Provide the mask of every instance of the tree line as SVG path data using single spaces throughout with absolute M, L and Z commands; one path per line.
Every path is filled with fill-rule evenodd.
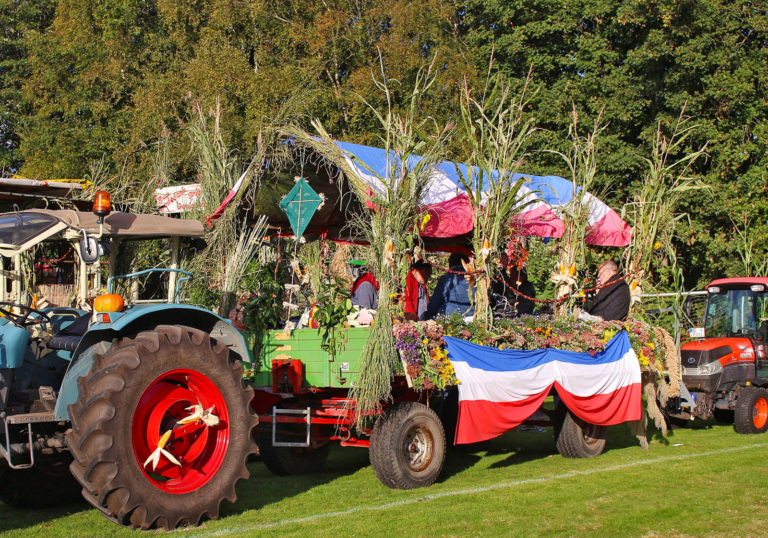
M 714 188 L 690 192 L 681 203 L 690 217 L 679 221 L 677 255 L 688 288 L 698 287 L 712 277 L 765 271 L 768 229 L 768 8 L 755 2 L 672 0 L 647 1 L 635 0 L 437 0 L 376 2 L 371 0 L 243 0 L 239 1 L 103 0 L 0 0 L 0 168 L 34 178 L 70 178 L 99 173 L 130 178 L 132 190 L 196 181 L 188 126 L 199 110 L 220 107 L 221 134 L 227 146 L 247 155 L 256 152 L 259 131 L 292 103 L 291 113 L 299 124 L 318 117 L 334 138 L 378 146 L 376 121 L 365 104 L 384 106 L 373 75 L 391 80 L 393 107 L 406 106 L 419 69 L 435 59 L 437 78 L 419 104 L 440 125 L 459 121 L 459 93 L 463 82 L 480 92 L 490 66 L 521 86 L 530 72 L 533 87 L 526 110 L 542 128 L 532 140 L 526 172 L 567 176 L 562 160 L 542 149 L 565 151 L 574 108 L 585 126 L 602 114 L 596 185 L 601 196 L 618 209 L 638 190 L 658 128 L 672 129 L 683 109 L 696 127 L 679 156 L 707 145 L 707 155 L 690 171 Z M 446 150 L 451 158 L 461 159 L 468 149 L 458 135 Z M 163 173 L 158 172 L 158 148 L 162 148 Z

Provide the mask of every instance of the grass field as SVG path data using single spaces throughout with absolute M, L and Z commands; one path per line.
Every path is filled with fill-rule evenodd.
M 251 480 L 238 486 L 238 503 L 223 506 L 222 517 L 197 528 L 179 530 L 174 533 L 195 536 L 287 535 L 304 536 L 356 535 L 614 535 L 677 536 L 768 535 L 768 436 L 737 435 L 730 426 L 707 424 L 695 429 L 676 429 L 665 441 L 655 440 L 647 451 L 637 446 L 625 427 L 610 428 L 608 450 L 600 457 L 587 460 L 570 460 L 557 455 L 549 428 L 545 433 L 513 432 L 475 449 L 450 451 L 440 481 L 430 488 L 408 491 L 392 491 L 379 483 L 369 466 L 365 449 L 343 448 L 333 450 L 324 473 L 301 477 L 275 477 L 259 462 L 250 464 Z M 10 536 L 49 535 L 139 535 L 105 520 L 97 511 L 80 504 L 44 511 L 19 511 L 0 504 L 0 533 Z

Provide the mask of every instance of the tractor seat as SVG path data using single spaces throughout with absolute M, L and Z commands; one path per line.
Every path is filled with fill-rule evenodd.
M 91 313 L 86 313 L 77 318 L 72 323 L 68 325 L 61 331 L 48 340 L 46 346 L 50 349 L 69 351 L 74 352 L 89 326 L 91 318 Z

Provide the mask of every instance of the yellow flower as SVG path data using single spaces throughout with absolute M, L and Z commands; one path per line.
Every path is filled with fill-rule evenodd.
M 419 226 L 420 230 L 423 231 L 427 223 L 431 220 L 431 216 L 429 212 L 425 212 L 423 216 L 421 222 Z
M 569 277 L 573 277 L 575 273 L 576 267 L 573 263 L 569 269 L 568 274 Z
M 653 245 L 653 250 L 658 250 L 662 248 L 663 246 L 661 242 L 660 241 L 656 241 Z
M 422 343 L 426 345 L 427 344 L 430 342 L 426 339 L 424 339 L 423 338 Z

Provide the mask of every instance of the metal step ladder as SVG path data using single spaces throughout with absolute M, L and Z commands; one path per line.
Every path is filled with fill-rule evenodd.
M 276 407 L 272 407 L 272 445 L 276 447 L 310 447 L 311 420 L 311 407 L 307 407 L 306 409 L 279 409 Z M 277 441 L 277 431 L 278 415 L 304 415 L 306 418 L 306 441 L 302 442 L 297 442 Z
M 7 416 L 3 413 L 0 413 L 3 423 L 5 438 L 5 446 L 0 446 L 0 448 L 4 453 L 3 455 L 11 469 L 24 469 L 33 467 L 35 462 L 34 455 L 33 429 L 31 425 L 35 423 L 50 422 L 55 421 L 55 416 L 53 411 L 47 412 L 29 413 Z M 26 428 L 27 438 L 27 445 L 29 453 L 28 463 L 13 463 L 13 451 L 11 445 L 11 430 L 15 427 L 21 432 Z

